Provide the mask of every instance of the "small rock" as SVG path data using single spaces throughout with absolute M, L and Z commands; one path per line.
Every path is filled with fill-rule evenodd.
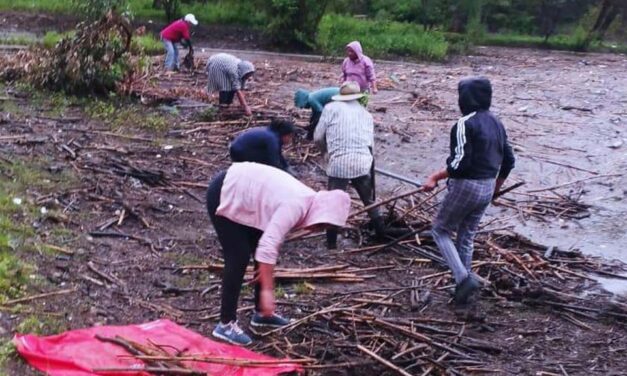
M 607 145 L 609 148 L 616 149 L 620 148 L 623 144 L 624 143 L 622 139 L 617 139 L 619 140 L 615 140 L 608 145 Z
M 15 205 L 21 205 L 23 201 L 22 198 L 16 197 L 14 197 L 12 201 Z

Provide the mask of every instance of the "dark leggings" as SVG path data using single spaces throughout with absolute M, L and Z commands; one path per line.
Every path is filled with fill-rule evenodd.
M 225 324 L 236 319 L 239 296 L 244 277 L 250 258 L 254 256 L 259 240 L 263 231 L 236 223 L 224 217 L 215 214 L 220 202 L 220 195 L 226 172 L 225 170 L 215 176 L 209 185 L 207 193 L 207 209 L 221 245 L 225 264 L 223 272 L 220 317 L 220 321 Z M 259 298 L 260 288 L 259 284 L 255 284 L 254 293 L 255 307 L 259 312 Z M 255 271 L 258 265 L 255 261 Z

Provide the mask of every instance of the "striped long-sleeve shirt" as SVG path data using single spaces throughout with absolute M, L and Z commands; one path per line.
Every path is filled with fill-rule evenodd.
M 210 57 L 206 67 L 208 78 L 208 83 L 207 88 L 209 92 L 230 91 L 236 91 L 244 88 L 244 84 L 243 79 L 246 74 L 254 72 L 254 65 L 248 61 L 242 60 L 232 55 L 224 53 L 220 53 Z
M 339 101 L 334 101 L 325 106 L 320 120 L 314 134 L 314 140 L 323 151 L 328 153 L 327 176 L 332 177 L 350 179 L 366 175 L 370 172 L 373 161 L 372 149 L 374 145 L 374 128 L 373 119 L 370 113 L 356 101 L 343 102 Z

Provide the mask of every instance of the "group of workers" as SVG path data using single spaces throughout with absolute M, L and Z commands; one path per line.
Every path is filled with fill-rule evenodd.
M 251 326 L 278 328 L 291 322 L 275 312 L 273 269 L 279 255 L 279 249 L 291 230 L 325 231 L 327 249 L 337 249 L 338 229 L 345 225 L 350 212 L 351 200 L 346 191 L 349 184 L 353 186 L 366 208 L 375 202 L 374 169 L 374 119 L 366 108 L 368 96 L 378 92 L 374 64 L 364 53 L 358 41 L 346 45 L 347 58 L 342 63 L 341 85 L 311 92 L 301 89 L 294 94 L 294 105 L 299 108 L 311 108 L 311 115 L 307 135 L 327 157 L 328 190 L 315 191 L 298 180 L 282 153 L 283 147 L 291 142 L 295 133 L 294 123 L 283 120 L 273 120 L 268 126 L 249 129 L 234 139 L 230 146 L 231 166 L 212 178 L 207 193 L 207 210 L 221 246 L 225 265 L 222 280 L 220 321 L 213 331 L 215 337 L 236 345 L 249 345 L 253 340 L 237 324 L 237 306 L 247 267 L 252 256 L 254 263 L 254 297 L 255 311 L 250 321 Z M 472 271 L 473 240 L 482 216 L 514 166 L 514 157 L 504 126 L 490 111 L 492 92 L 491 82 L 485 77 L 471 77 L 459 82 L 458 88 L 461 116 L 450 132 L 450 152 L 444 168 L 430 175 L 421 187 L 425 191 L 432 191 L 440 180 L 447 179 L 448 191 L 433 222 L 432 235 L 455 280 L 454 303 L 465 306 L 481 288 L 480 279 Z M 228 106 L 237 95 L 246 115 L 251 113 L 242 91 L 246 81 L 254 72 L 253 64 L 228 54 L 220 53 L 209 58 L 207 66 L 208 90 L 219 93 L 219 104 Z M 395 238 L 408 232 L 395 228 L 387 228 L 378 207 L 374 206 L 367 211 L 377 239 Z M 170 25 L 161 33 L 167 52 L 166 69 L 170 69 L 171 57 L 169 45 L 179 40 L 166 39 Z M 192 14 L 175 23 L 197 24 Z

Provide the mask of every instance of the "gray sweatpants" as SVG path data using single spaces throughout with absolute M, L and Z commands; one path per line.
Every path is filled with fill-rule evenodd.
M 432 234 L 439 249 L 451 270 L 456 283 L 460 283 L 470 274 L 473 252 L 473 241 L 480 221 L 492 198 L 495 186 L 495 179 L 483 179 L 479 180 L 467 179 L 448 179 L 448 192 L 443 201 L 433 224 Z M 457 233 L 456 242 L 452 240 L 452 233 Z

